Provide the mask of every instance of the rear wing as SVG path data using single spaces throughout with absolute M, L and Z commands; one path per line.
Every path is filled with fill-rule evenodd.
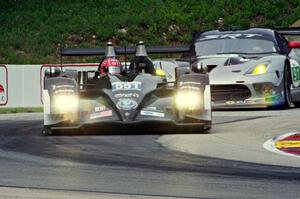
M 272 28 L 280 34 L 286 36 L 291 36 L 300 35 L 300 27 L 292 27 L 288 28 Z
M 61 56 L 91 56 L 104 55 L 106 50 L 106 48 L 62 48 L 60 52 Z M 146 49 L 147 53 L 152 54 L 163 54 L 182 53 L 186 53 L 190 52 L 190 50 L 189 45 L 184 45 L 180 46 L 152 46 L 146 47 Z M 116 54 L 135 54 L 136 50 L 136 47 L 114 47 Z

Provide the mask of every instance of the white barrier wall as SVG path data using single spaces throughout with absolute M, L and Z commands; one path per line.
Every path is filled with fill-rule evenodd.
M 44 73 L 47 68 L 52 67 L 60 67 L 60 64 L 29 65 L 6 65 L 0 64 L 0 108 L 28 107 L 42 107 L 43 104 L 42 99 L 42 93 Z M 163 61 L 153 60 L 154 65 L 157 67 L 163 66 L 163 68 L 170 78 L 169 81 L 174 81 L 175 76 L 174 69 L 177 65 L 172 61 Z M 63 69 L 75 69 L 79 71 L 95 71 L 98 67 L 98 63 L 91 63 L 87 64 L 63 64 Z M 126 63 L 121 63 L 124 65 Z
M 51 65 L 48 64 L 44 65 L 0 65 L 0 108 L 27 107 L 42 107 L 42 92 L 44 71 L 51 66 L 61 66 L 59 65 Z M 82 71 L 92 70 L 96 70 L 99 64 L 64 64 L 62 68 L 72 69 L 76 69 Z

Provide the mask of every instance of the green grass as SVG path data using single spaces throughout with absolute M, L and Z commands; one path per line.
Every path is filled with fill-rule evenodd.
M 37 107 L 30 107 L 32 108 L 28 107 L 30 108 L 0 108 L 0 114 L 16 113 L 28 113 L 39 112 L 43 112 L 43 108 L 39 107 L 35 108 Z
M 75 0 L 28 0 L 24 1 L 18 0 L 2 0 L 0 4 L 0 63 L 28 64 L 33 63 L 55 63 L 59 62 L 58 52 L 60 43 L 67 47 L 96 47 L 103 46 L 109 39 L 117 45 L 133 45 L 143 39 L 148 45 L 181 44 L 189 42 L 193 32 L 216 28 L 218 18 L 224 18 L 225 26 L 245 27 L 254 26 L 288 26 L 300 18 L 300 0 L 220 0 L 191 0 L 187 1 L 179 0 L 106 0 L 97 1 L 89 0 L 85 1 Z M 176 31 L 170 31 L 169 28 L 172 23 L 176 25 Z M 126 28 L 127 34 L 119 32 L 120 28 Z M 83 58 L 79 61 L 90 61 L 90 58 Z M 92 39 L 94 34 L 97 39 Z

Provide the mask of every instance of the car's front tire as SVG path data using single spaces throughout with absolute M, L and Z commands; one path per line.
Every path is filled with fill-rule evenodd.
M 291 75 L 289 71 L 287 66 L 285 66 L 284 73 L 283 86 L 284 98 L 284 102 L 282 106 L 283 110 L 284 109 L 290 108 L 292 103 L 291 88 Z
M 43 131 L 42 132 L 43 135 L 45 136 L 49 136 L 53 134 L 52 130 L 50 128 L 44 127 Z

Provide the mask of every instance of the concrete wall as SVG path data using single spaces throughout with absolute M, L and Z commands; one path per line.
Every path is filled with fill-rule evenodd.
M 0 108 L 25 107 L 42 107 L 42 92 L 44 71 L 51 66 L 55 66 L 55 65 L 51 65 L 0 65 Z M 64 68 L 81 70 L 82 71 L 93 70 L 97 69 L 98 64 L 64 64 L 63 66 Z M 56 65 L 57 66 L 61 65 Z
M 50 67 L 60 67 L 60 64 L 52 65 L 54 64 L 34 65 L 6 65 L 0 64 L 0 108 L 28 107 L 42 107 L 42 93 L 44 73 L 45 70 Z M 156 68 L 162 66 L 167 74 L 167 79 L 168 77 L 170 82 L 175 80 L 174 68 L 178 65 L 173 61 L 152 60 Z M 63 69 L 75 69 L 79 71 L 95 71 L 98 67 L 98 63 L 92 63 L 88 64 L 63 64 Z M 126 64 L 122 62 L 123 66 Z

